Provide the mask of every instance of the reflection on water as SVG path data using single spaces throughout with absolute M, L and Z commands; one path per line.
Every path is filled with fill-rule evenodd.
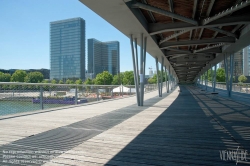
M 32 102 L 14 101 L 0 101 L 0 116 L 3 115 L 19 113 L 24 112 L 39 110 L 41 110 L 40 105 L 41 104 L 33 104 Z M 44 109 L 54 108 L 56 107 L 67 106 L 63 104 L 57 105 L 59 104 L 44 104 Z

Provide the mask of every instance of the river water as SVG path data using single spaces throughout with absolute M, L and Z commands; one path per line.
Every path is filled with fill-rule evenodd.
M 37 110 L 41 110 L 40 105 L 41 104 L 34 104 L 31 102 L 13 101 L 0 101 L 0 116 L 5 115 L 19 113 L 33 111 Z M 61 104 L 44 104 L 44 109 L 54 108 L 57 107 L 65 106 L 67 105 Z

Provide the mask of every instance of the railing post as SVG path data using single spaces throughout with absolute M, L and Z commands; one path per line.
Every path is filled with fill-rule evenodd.
M 40 88 L 40 107 L 43 111 L 44 108 L 43 103 L 43 89 L 41 85 Z
M 97 101 L 99 101 L 99 89 L 97 87 Z
M 113 88 L 111 91 L 111 98 L 113 98 Z
M 123 96 L 123 84 L 122 86 L 122 98 Z
M 77 105 L 78 98 L 77 93 L 77 86 L 76 84 L 75 91 L 75 105 Z

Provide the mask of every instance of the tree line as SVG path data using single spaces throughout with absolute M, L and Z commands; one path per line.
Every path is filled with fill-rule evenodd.
M 223 68 L 218 68 L 216 72 L 216 81 L 219 82 L 226 82 L 225 69 Z M 237 81 L 235 77 L 233 77 L 233 81 L 236 82 L 243 83 L 247 81 L 247 80 L 246 76 L 242 75 L 238 77 L 238 79 Z M 214 74 L 214 70 L 209 69 L 208 72 L 208 81 L 212 81 L 212 75 Z M 204 80 L 206 74 L 205 72 L 203 76 L 202 76 Z
M 62 84 L 80 84 L 93 85 L 91 84 L 98 85 L 118 85 L 122 84 L 127 85 L 134 85 L 134 78 L 133 71 L 126 71 L 122 73 L 115 75 L 114 76 L 107 71 L 105 71 L 102 73 L 97 74 L 96 78 L 94 79 L 88 79 L 84 82 L 80 79 L 75 80 L 75 81 L 71 79 L 67 79 L 66 81 L 53 79 L 54 80 L 45 80 L 43 74 L 40 72 L 31 72 L 27 73 L 26 71 L 21 70 L 17 70 L 12 74 L 0 72 L 0 82 L 16 82 L 35 83 L 43 83 Z
M 42 83 L 63 84 L 75 84 L 96 85 L 121 85 L 119 84 L 128 85 L 134 85 L 134 76 L 133 71 L 128 71 L 122 72 L 114 76 L 107 71 L 97 74 L 95 78 L 93 79 L 86 79 L 84 82 L 80 79 L 75 80 L 68 79 L 64 82 L 63 80 L 55 80 L 55 79 L 48 81 L 50 80 L 44 80 L 44 75 L 40 72 L 32 72 L 26 73 L 26 71 L 20 70 L 16 70 L 12 75 L 5 73 L 0 72 L 0 82 L 16 82 L 37 83 Z M 216 72 L 216 81 L 219 82 L 225 82 L 225 71 L 223 68 L 219 68 Z M 159 82 L 161 77 L 161 72 L 159 71 L 155 75 L 154 73 L 153 77 L 148 79 L 147 82 L 150 84 L 156 84 L 157 82 L 157 75 L 158 73 L 159 78 Z M 246 81 L 248 79 L 243 75 L 242 75 L 238 77 L 238 81 L 242 83 Z M 214 71 L 210 69 L 209 71 L 208 69 L 208 80 L 211 81 L 212 79 L 212 74 L 214 74 Z M 163 71 L 163 82 L 164 82 L 169 79 L 168 78 L 167 74 Z M 203 75 L 203 79 L 204 77 L 206 75 Z M 233 81 L 237 82 L 236 80 Z

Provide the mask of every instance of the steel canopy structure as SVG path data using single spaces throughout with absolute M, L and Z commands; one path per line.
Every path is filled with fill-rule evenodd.
M 143 47 L 144 36 L 147 38 L 147 43 L 141 51 L 142 56 L 144 48 L 152 56 L 156 58 L 156 62 L 162 63 L 161 70 L 165 67 L 170 75 L 171 82 L 185 82 L 193 83 L 197 81 L 201 75 L 221 61 L 230 57 L 233 62 L 232 56 L 234 53 L 250 44 L 250 0 L 240 1 L 242 0 L 192 0 L 188 1 L 184 0 L 108 0 L 104 1 L 96 0 L 79 0 L 84 4 L 111 24 L 131 39 L 131 46 L 135 43 Z M 233 63 L 230 61 L 228 68 L 233 68 Z M 137 59 L 133 70 L 138 70 L 138 66 L 136 66 Z M 159 96 L 161 96 L 162 91 L 159 86 Z M 145 62 L 141 59 L 141 67 Z M 135 55 L 137 55 L 137 48 L 135 51 Z M 155 68 L 159 69 L 157 63 Z
M 201 72 L 203 68 L 212 62 L 217 58 L 221 61 L 223 57 L 220 53 L 228 52 L 226 48 L 231 46 L 234 43 L 241 42 L 242 33 L 250 22 L 250 1 L 230 0 L 217 1 L 213 0 L 190 0 L 188 5 L 186 0 L 139 0 L 135 1 L 121 0 L 109 0 L 105 1 L 91 0 L 79 0 L 110 23 L 123 33 L 129 37 L 131 34 L 138 35 L 142 33 L 148 37 L 147 51 L 154 57 L 160 58 L 162 56 L 166 57 L 164 66 L 168 66 L 170 61 L 171 66 L 174 70 L 180 82 L 191 81 L 195 81 L 196 76 Z M 189 73 L 194 63 L 200 65 L 199 71 L 195 68 L 191 78 Z M 235 48 L 231 51 L 237 51 L 250 43 L 250 42 L 246 42 Z M 186 58 L 186 64 L 182 63 Z M 182 74 L 187 76 L 180 77 Z

